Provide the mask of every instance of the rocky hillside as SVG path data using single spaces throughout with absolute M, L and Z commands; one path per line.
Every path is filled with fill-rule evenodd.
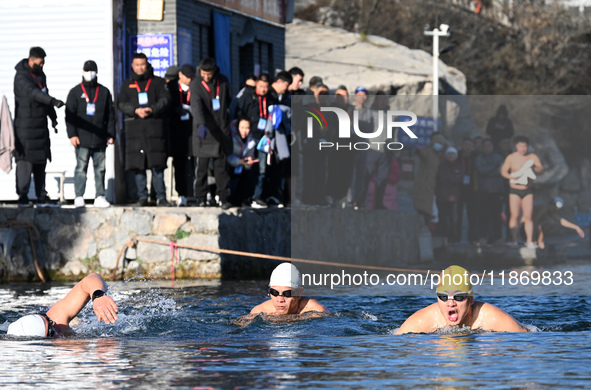
M 306 80 L 315 75 L 322 77 L 324 82 L 330 89 L 335 89 L 340 85 L 345 85 L 350 92 L 361 85 L 373 91 L 382 90 L 390 94 L 411 95 L 432 93 L 432 55 L 423 50 L 414 50 L 382 37 L 349 32 L 341 28 L 326 26 L 322 24 L 297 19 L 286 27 L 286 68 L 297 66 L 303 69 L 306 74 Z M 442 82 L 461 94 L 466 94 L 466 78 L 460 71 L 440 61 L 439 71 Z
M 591 89 L 591 76 L 587 69 L 591 59 L 591 26 L 588 19 L 568 11 L 559 2 L 519 1 L 481 0 L 477 1 L 457 0 L 404 0 L 388 1 L 366 0 L 296 0 L 296 16 L 303 19 L 343 28 L 363 36 L 374 35 L 386 38 L 411 49 L 421 49 L 430 53 L 432 49 L 432 39 L 423 35 L 423 30 L 445 23 L 450 26 L 451 36 L 440 42 L 440 49 L 449 48 L 441 56 L 441 60 L 466 75 L 468 94 L 484 95 L 521 94 L 527 95 L 588 94 Z M 482 5 L 476 13 L 476 4 Z

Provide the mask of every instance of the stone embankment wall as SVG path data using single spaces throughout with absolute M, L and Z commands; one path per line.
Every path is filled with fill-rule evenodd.
M 422 226 L 418 215 L 404 212 L 342 210 L 322 208 L 274 209 L 233 209 L 223 212 L 218 208 L 153 208 L 113 207 L 106 209 L 76 209 L 72 208 L 48 209 L 5 207 L 0 209 L 0 281 L 28 281 L 39 280 L 33 262 L 34 256 L 48 280 L 78 280 L 93 270 L 111 280 L 120 250 L 134 238 L 148 239 L 185 245 L 218 248 L 286 257 L 294 257 L 351 264 L 371 264 L 389 267 L 415 264 L 418 258 L 418 234 Z M 170 278 L 172 262 L 176 278 L 266 278 L 279 261 L 273 260 L 179 248 L 177 260 L 172 261 L 170 245 L 161 245 L 137 241 L 137 245 L 123 250 L 116 272 L 116 277 L 128 277 L 139 274 L 153 278 Z M 312 271 L 310 264 L 295 263 L 305 271 Z M 33 238 L 35 256 L 32 250 L 30 234 Z
M 114 207 L 103 209 L 43 208 L 20 209 L 13 207 L 0 208 L 0 280 L 25 281 L 38 280 L 33 261 L 34 256 L 48 280 L 78 280 L 91 271 L 99 272 L 107 279 L 111 279 L 120 250 L 134 237 L 216 249 L 220 248 L 290 257 L 290 210 L 264 210 L 236 209 L 222 212 L 219 208 L 148 208 Z M 171 262 L 177 278 L 212 278 L 244 276 L 253 277 L 265 275 L 276 262 L 268 260 L 178 248 L 178 260 L 172 261 L 170 246 L 139 241 L 135 247 L 123 250 L 117 270 L 117 277 L 127 277 L 138 274 L 158 278 L 171 278 Z M 31 248 L 30 233 L 35 246 L 35 257 Z

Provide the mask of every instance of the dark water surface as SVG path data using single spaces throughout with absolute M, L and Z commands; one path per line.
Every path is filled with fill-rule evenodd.
M 567 289 L 557 290 L 557 296 L 478 297 L 502 308 L 522 323 L 540 330 L 525 334 L 495 333 L 391 335 L 405 319 L 416 310 L 434 302 L 434 297 L 380 296 L 320 296 L 316 298 L 334 313 L 323 318 L 296 322 L 278 323 L 258 318 L 245 327 L 234 325 L 233 321 L 264 300 L 265 281 L 213 282 L 198 285 L 194 282 L 135 281 L 110 284 L 110 293 L 119 305 L 119 321 L 113 326 L 98 324 L 89 305 L 83 310 L 76 325 L 77 336 L 69 338 L 16 340 L 5 335 L 7 324 L 26 314 L 43 310 L 66 294 L 71 285 L 54 285 L 43 288 L 37 284 L 3 286 L 0 290 L 0 381 L 1 388 L 238 388 L 437 388 L 460 389 L 487 388 L 591 388 L 591 296 L 569 294 Z M 591 267 L 584 264 L 577 267 L 588 272 Z

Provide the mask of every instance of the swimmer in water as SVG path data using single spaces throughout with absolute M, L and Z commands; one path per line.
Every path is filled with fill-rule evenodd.
M 485 331 L 506 332 L 528 332 L 526 328 L 522 326 L 513 318 L 502 310 L 488 303 L 475 301 L 473 295 L 468 270 L 454 264 L 442 272 L 440 283 L 437 288 L 437 302 L 412 314 L 394 334 L 417 333 L 432 333 L 443 328 L 460 328 L 481 329 Z
M 269 286 L 269 291 L 270 299 L 252 309 L 249 316 L 254 316 L 262 313 L 270 315 L 281 315 L 300 314 L 308 312 L 325 312 L 326 310 L 322 305 L 315 300 L 301 295 L 303 290 L 301 283 L 301 276 L 299 271 L 292 263 L 282 263 L 274 269 L 271 275 Z
M 107 285 L 101 276 L 96 273 L 92 273 L 84 278 L 61 300 L 56 303 L 45 313 L 34 314 L 25 316 L 10 324 L 7 331 L 7 335 L 22 336 L 55 337 L 74 334 L 69 324 L 87 304 L 89 300 L 92 300 L 93 310 L 99 321 L 103 321 L 107 324 L 113 324 L 118 318 L 116 314 L 118 310 L 116 305 L 112 298 L 106 295 L 107 289 Z

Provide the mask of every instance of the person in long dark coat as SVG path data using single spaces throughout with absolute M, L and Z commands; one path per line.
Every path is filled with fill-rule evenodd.
M 86 187 L 87 173 L 90 157 L 93 161 L 95 186 L 95 207 L 109 207 L 110 203 L 105 199 L 105 156 L 107 145 L 112 144 L 116 135 L 114 111 L 112 97 L 108 88 L 98 82 L 97 78 L 98 68 L 95 61 L 89 60 L 83 64 L 83 81 L 70 90 L 66 103 L 66 120 L 68 137 L 75 150 L 77 163 L 74 176 L 75 198 L 74 203 L 75 207 L 85 207 L 84 195 Z
M 213 160 L 213 166 L 216 183 L 216 193 L 223 209 L 227 209 L 232 205 L 228 202 L 230 177 L 227 166 L 227 157 L 232 154 L 232 142 L 228 112 L 231 99 L 230 85 L 227 77 L 220 73 L 214 59 L 206 58 L 199 63 L 199 72 L 190 84 L 192 95 L 191 112 L 193 116 L 193 128 L 192 139 L 193 153 L 196 158 L 196 168 L 195 195 L 198 205 L 202 207 L 206 205 L 208 168 L 210 159 Z
M 158 206 L 170 206 L 166 198 L 166 190 L 164 182 L 164 171 L 166 167 L 168 154 L 166 116 L 169 109 L 170 95 L 167 89 L 165 80 L 154 75 L 152 67 L 143 53 L 137 53 L 133 55 L 131 77 L 125 80 L 122 84 L 118 98 L 118 109 L 127 116 L 125 120 L 125 134 L 126 138 L 125 153 L 125 170 L 133 170 L 136 185 L 138 190 L 139 206 L 147 206 L 148 193 L 146 179 L 146 169 L 151 169 L 152 175 L 152 181 L 156 194 Z
M 192 148 L 192 117 L 190 108 L 192 95 L 190 84 L 196 73 L 195 68 L 189 64 L 183 64 L 177 71 L 175 79 L 168 81 L 168 88 L 171 96 L 170 119 L 170 132 L 171 154 L 173 158 L 173 162 L 175 182 L 175 188 L 178 194 L 177 206 L 187 206 L 188 200 L 194 198 L 194 168 Z
M 53 106 L 59 108 L 63 106 L 64 102 L 49 95 L 43 68 L 45 62 L 46 52 L 40 47 L 31 47 L 29 57 L 22 60 L 15 66 L 16 72 L 14 80 L 15 110 L 14 130 L 15 134 L 16 192 L 19 197 L 18 202 L 19 207 L 32 207 L 28 197 L 32 173 L 34 178 L 35 190 L 38 206 L 60 206 L 58 204 L 49 200 L 45 187 L 45 171 L 47 160 L 51 161 L 50 141 L 47 117 L 49 116 L 52 122 L 52 127 L 57 130 L 57 116 Z

